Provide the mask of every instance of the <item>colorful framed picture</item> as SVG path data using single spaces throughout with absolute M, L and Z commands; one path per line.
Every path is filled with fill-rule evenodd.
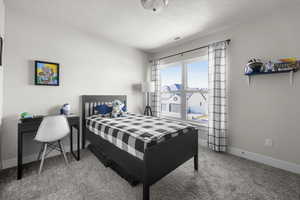
M 35 85 L 55 86 L 59 86 L 59 65 L 58 63 L 54 63 L 42 61 L 35 61 Z

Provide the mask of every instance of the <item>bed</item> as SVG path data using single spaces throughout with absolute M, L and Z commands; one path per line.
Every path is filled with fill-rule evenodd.
M 110 167 L 126 180 L 133 185 L 143 183 L 143 200 L 150 200 L 150 186 L 154 184 L 162 178 L 188 160 L 194 158 L 194 169 L 198 171 L 198 137 L 196 129 L 184 123 L 154 117 L 139 115 L 141 114 L 128 113 L 125 117 L 115 118 L 105 118 L 101 117 L 95 113 L 95 106 L 104 103 L 111 102 L 117 99 L 122 101 L 126 105 L 127 99 L 125 95 L 85 95 L 81 97 L 82 105 L 82 143 L 84 149 L 88 140 L 89 142 L 89 148 L 99 159 L 105 166 Z

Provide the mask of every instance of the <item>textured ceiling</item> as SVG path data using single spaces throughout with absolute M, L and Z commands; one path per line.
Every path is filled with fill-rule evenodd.
M 139 0 L 6 0 L 5 3 L 8 9 L 12 9 L 18 12 L 33 15 L 37 17 L 46 18 L 55 22 L 60 23 L 67 24 L 85 31 L 108 39 L 117 42 L 149 52 L 155 52 L 160 48 L 169 45 L 181 43 L 194 37 L 203 35 L 250 20 L 257 19 L 261 16 L 266 15 L 277 10 L 287 2 L 290 4 L 296 3 L 300 4 L 298 0 L 199 0 L 169 0 L 169 6 L 165 8 L 162 12 L 156 13 L 143 9 Z M 182 38 L 180 41 L 173 41 L 178 35 Z

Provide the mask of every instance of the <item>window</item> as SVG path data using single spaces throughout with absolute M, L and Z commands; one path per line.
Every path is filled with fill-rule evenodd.
M 176 65 L 172 65 L 162 68 L 160 72 L 161 76 L 161 112 L 166 115 L 171 117 L 180 118 L 181 118 L 181 108 L 180 110 L 181 104 L 180 100 L 181 98 L 181 89 L 182 83 L 181 85 L 182 75 L 182 66 L 179 64 L 174 64 Z
M 179 62 L 180 63 L 169 64 L 161 67 L 161 112 L 163 116 L 175 118 L 183 120 L 188 120 L 201 123 L 207 123 L 208 119 L 208 56 L 203 56 L 196 59 Z

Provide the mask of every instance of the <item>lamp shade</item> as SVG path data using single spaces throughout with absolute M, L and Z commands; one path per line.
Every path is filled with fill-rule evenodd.
M 147 82 L 143 82 L 142 85 L 142 92 L 154 92 L 155 91 L 155 87 L 154 82 L 148 81 Z

